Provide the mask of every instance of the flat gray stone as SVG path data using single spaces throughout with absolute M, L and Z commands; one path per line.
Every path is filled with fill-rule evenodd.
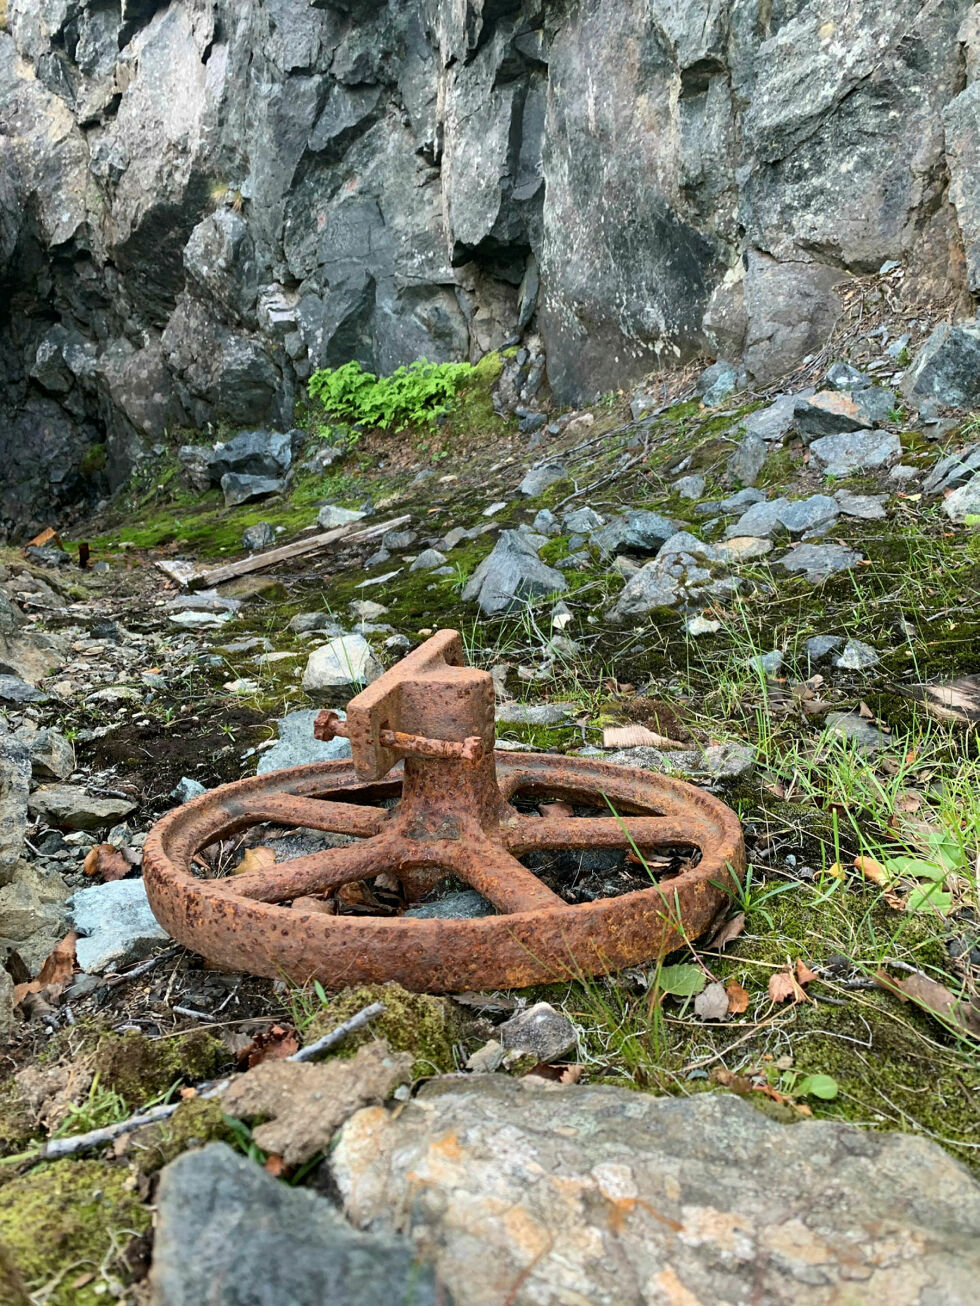
M 228 472 L 221 477 L 221 487 L 226 507 L 236 506 L 246 502 L 263 499 L 284 492 L 286 482 L 281 479 Z
M 575 509 L 567 510 L 562 516 L 562 527 L 565 533 L 583 535 L 587 536 L 602 528 L 606 523 L 606 518 L 588 506 Z
M 725 562 L 715 547 L 702 541 L 688 532 L 678 532 L 665 544 L 657 557 L 640 568 L 629 580 L 608 614 L 609 621 L 620 623 L 662 607 L 700 606 L 710 599 L 729 598 L 742 587 L 742 583 L 730 577 Z
M 242 536 L 242 547 L 251 552 L 260 551 L 269 547 L 276 541 L 276 528 L 270 523 L 261 521 L 245 529 Z
M 888 747 L 892 741 L 889 736 L 883 733 L 879 728 L 856 713 L 844 712 L 831 712 L 826 716 L 825 727 L 829 732 L 842 736 L 852 743 L 862 752 L 872 752 Z
M 418 555 L 409 568 L 409 572 L 430 571 L 441 567 L 447 562 L 446 555 L 434 548 L 428 548 Z
M 844 643 L 844 638 L 840 636 L 819 635 L 807 639 L 805 646 L 805 652 L 809 663 L 816 664 L 829 659 L 830 655 L 841 647 Z
M 864 471 L 871 471 L 889 467 L 899 459 L 902 451 L 899 436 L 883 431 L 866 429 L 827 435 L 812 441 L 809 450 L 821 465 L 825 476 L 845 476 Z
M 324 531 L 333 529 L 362 520 L 366 515 L 364 511 L 348 509 L 338 505 L 326 504 L 319 509 L 317 517 L 317 524 Z
M 322 611 L 296 614 L 289 622 L 287 628 L 294 633 L 301 634 L 317 631 L 327 631 L 332 635 L 338 636 L 344 633 L 342 627 L 331 614 Z
M 781 531 L 796 535 L 829 528 L 836 523 L 840 512 L 837 502 L 829 496 L 817 494 L 802 500 L 791 501 L 783 496 L 772 501 L 755 503 L 732 525 L 725 530 L 725 538 L 748 537 L 768 537 Z
M 715 780 L 745 779 L 754 772 L 757 760 L 755 749 L 740 741 L 728 741 L 705 748 L 701 765 Z
M 60 784 L 38 786 L 30 796 L 28 806 L 31 813 L 42 818 L 49 824 L 58 828 L 76 830 L 96 830 L 106 828 L 120 821 L 136 809 L 137 803 L 128 799 L 95 796 L 87 793 L 85 788 Z
M 360 1233 L 344 1220 L 329 1202 L 305 1188 L 287 1186 L 223 1143 L 212 1143 L 200 1150 L 187 1152 L 163 1169 L 155 1200 L 156 1222 L 150 1281 L 156 1306 L 339 1306 L 450 1306 L 449 1297 L 437 1284 L 431 1270 L 420 1262 L 407 1238 L 390 1234 Z
M 277 721 L 279 738 L 273 747 L 262 753 L 257 768 L 257 774 L 265 774 L 272 771 L 351 757 L 351 742 L 341 736 L 329 741 L 317 740 L 314 736 L 314 723 L 318 713 L 318 709 L 303 709 L 289 713 Z M 337 712 L 340 719 L 346 719 L 345 712 Z
M 340 693 L 356 692 L 382 675 L 384 669 L 366 640 L 360 633 L 337 636 L 314 650 L 309 656 L 302 680 L 303 689 L 313 697 L 335 697 Z
M 887 514 L 885 506 L 886 496 L 855 494 L 847 490 L 840 490 L 835 493 L 834 497 L 838 504 L 843 515 L 862 520 L 883 520 L 887 518 Z
M 500 1042 L 506 1052 L 522 1055 L 532 1055 L 540 1062 L 549 1063 L 560 1060 L 576 1048 L 578 1041 L 578 1030 L 571 1020 L 546 1002 L 542 1001 L 523 1011 L 519 1012 L 499 1026 L 496 1032 Z
M 202 795 L 206 792 L 205 786 L 191 777 L 182 776 L 171 791 L 170 796 L 177 804 L 185 804 Z
M 748 432 L 743 438 L 736 453 L 729 461 L 728 468 L 731 476 L 743 486 L 751 487 L 755 484 L 768 456 L 769 446 L 761 436 Z
M 400 1229 L 410 1209 L 412 1237 L 428 1250 L 455 1301 L 477 1306 L 713 1306 L 755 1303 L 782 1306 L 974 1306 L 979 1269 L 980 1186 L 966 1169 L 923 1136 L 868 1131 L 833 1120 L 774 1121 L 737 1096 L 708 1091 L 689 1097 L 652 1096 L 613 1086 L 553 1085 L 535 1076 L 481 1075 L 431 1081 L 396 1112 L 367 1108 L 345 1123 L 327 1162 L 344 1210 L 356 1227 Z
M 980 515 L 980 474 L 951 492 L 942 503 L 942 510 L 949 519 L 956 524 L 965 524 L 967 518 Z
M 44 691 L 40 690 L 14 675 L 0 674 L 0 702 L 19 704 L 47 701 L 48 696 Z
M 696 501 L 703 495 L 706 482 L 705 476 L 699 473 L 682 476 L 673 483 L 672 490 L 683 498 Z
M 695 509 L 696 515 L 703 516 L 729 515 L 735 513 L 742 513 L 751 506 L 765 501 L 766 496 L 764 492 L 753 487 L 748 487 L 722 500 L 699 503 Z
M 747 433 L 758 436 L 771 445 L 781 443 L 794 425 L 796 407 L 810 397 L 814 393 L 811 389 L 793 394 L 780 396 L 768 407 L 757 410 L 745 418 L 743 424 Z
M 797 428 L 804 436 L 819 436 L 852 431 L 862 431 L 885 422 L 895 408 L 896 398 L 894 391 L 873 386 L 852 391 L 824 390 L 796 405 L 794 417 Z
M 526 725 L 535 726 L 553 726 L 569 722 L 576 709 L 575 705 L 562 703 L 528 704 L 514 702 L 499 704 L 495 711 L 495 718 L 498 724 L 514 726 Z
M 738 371 L 732 364 L 720 360 L 704 370 L 699 377 L 694 388 L 704 404 L 708 406 L 717 406 L 738 389 L 740 380 Z
M 873 384 L 872 377 L 844 361 L 838 361 L 831 365 L 825 376 L 825 384 L 828 389 L 851 392 L 868 388 Z
M 775 565 L 782 566 L 787 572 L 805 572 L 805 579 L 815 584 L 831 575 L 854 568 L 863 559 L 861 554 L 842 545 L 830 544 L 801 544 L 778 560 Z
M 116 968 L 144 958 L 170 937 L 157 922 L 150 908 L 143 879 L 121 879 L 80 889 L 69 898 L 68 905 L 73 927 L 79 935 L 76 952 L 79 967 L 85 972 L 99 974 L 111 967 Z
M 502 533 L 493 550 L 478 566 L 462 592 L 463 601 L 476 601 L 485 614 L 494 615 L 509 611 L 532 599 L 566 591 L 568 584 L 561 572 L 543 563 L 526 537 L 516 530 L 507 530 Z

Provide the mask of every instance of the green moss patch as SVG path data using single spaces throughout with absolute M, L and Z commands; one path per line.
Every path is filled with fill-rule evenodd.
M 115 1279 L 119 1275 L 118 1254 L 133 1236 L 144 1232 L 150 1225 L 150 1212 L 138 1200 L 133 1179 L 126 1169 L 90 1160 L 68 1160 L 39 1167 L 0 1188 L 0 1245 L 30 1291 L 56 1284 L 44 1299 L 48 1306 L 93 1306 L 106 1300 L 102 1268 Z M 87 1283 L 79 1282 L 89 1274 L 95 1276 Z
M 430 995 L 411 993 L 394 983 L 350 989 L 332 996 L 323 1011 L 316 1015 L 306 1030 L 306 1041 L 311 1042 L 329 1032 L 369 1004 L 380 1001 L 386 1006 L 384 1013 L 370 1022 L 370 1027 L 347 1038 L 336 1055 L 351 1056 L 360 1047 L 377 1038 L 384 1039 L 393 1052 L 410 1052 L 414 1057 L 413 1078 L 421 1078 L 456 1070 L 453 1047 L 458 1034 L 456 1019 L 447 1000 Z
M 102 1087 L 119 1094 L 130 1108 L 134 1110 L 180 1083 L 194 1083 L 212 1078 L 229 1060 L 228 1053 L 219 1041 L 203 1031 L 192 1031 L 174 1038 L 152 1040 L 134 1031 L 121 1035 L 106 1035 L 95 1050 L 92 1067 Z
M 212 1141 L 221 1141 L 235 1144 L 238 1136 L 229 1124 L 217 1099 L 192 1098 L 181 1103 L 169 1119 L 136 1131 L 130 1138 L 128 1152 L 141 1173 L 148 1174 L 155 1172 L 186 1151 L 199 1148 Z

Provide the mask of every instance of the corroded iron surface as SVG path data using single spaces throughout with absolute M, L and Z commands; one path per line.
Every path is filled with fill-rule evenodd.
M 221 787 L 169 813 L 151 830 L 144 852 L 144 877 L 153 913 L 176 939 L 224 967 L 304 982 L 317 978 L 329 987 L 393 980 L 419 992 L 514 987 L 612 971 L 662 955 L 703 933 L 726 900 L 726 887 L 744 872 L 744 844 L 737 816 L 716 798 L 687 783 L 590 759 L 494 752 L 494 692 L 489 674 L 464 666 L 460 635 L 442 630 L 351 701 L 345 724 L 326 711 L 316 720 L 319 737 L 349 736 L 354 758 L 269 773 Z M 538 850 L 608 848 L 643 854 L 666 847 L 687 848 L 701 856 L 674 878 L 618 896 L 569 906 L 517 859 Z M 408 900 L 419 900 L 450 874 L 468 883 L 492 903 L 498 914 L 466 920 L 332 915 L 286 904 L 384 873 L 398 877 Z M 355 842 L 224 879 L 201 879 L 190 870 L 196 853 L 216 841 L 265 821 L 356 836 Z M 567 816 L 519 812 L 515 799 L 566 803 L 610 810 L 610 816 Z

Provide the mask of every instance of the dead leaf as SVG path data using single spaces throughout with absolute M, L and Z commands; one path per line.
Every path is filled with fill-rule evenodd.
M 45 960 L 36 978 L 30 981 L 15 985 L 13 997 L 14 1005 L 20 1005 L 30 995 L 39 994 L 44 990 L 55 990 L 50 996 L 59 995 L 62 988 L 70 982 L 75 970 L 77 934 L 72 930 L 59 942 Z
M 111 843 L 104 843 L 95 846 L 87 853 L 83 863 L 83 873 L 89 877 L 99 876 L 103 882 L 112 882 L 125 878 L 133 868 L 126 856 Z
M 749 992 L 737 981 L 730 978 L 725 987 L 728 1003 L 728 1010 L 730 1014 L 743 1014 L 749 1007 Z
M 300 1047 L 297 1031 L 293 1028 L 275 1024 L 269 1028 L 258 1033 L 247 1046 L 240 1049 L 236 1054 L 236 1059 L 240 1068 L 252 1068 L 268 1060 L 284 1059 L 294 1054 Z
M 854 860 L 853 864 L 865 878 L 883 888 L 888 885 L 890 878 L 883 865 L 871 857 L 857 856 Z
M 652 731 L 643 725 L 631 724 L 624 726 L 608 726 L 603 729 L 603 747 L 613 749 L 646 746 L 669 749 L 684 750 L 688 745 Z
M 859 704 L 859 716 L 866 720 L 874 720 L 874 714 L 866 702 L 862 701 Z
M 574 1064 L 563 1067 L 559 1082 L 563 1084 L 574 1084 L 579 1082 L 584 1072 L 584 1066 L 577 1064 Z
M 777 972 L 771 976 L 768 985 L 768 994 L 771 1001 L 775 1003 L 790 1001 L 795 1004 L 809 1000 L 800 984 L 791 970 L 788 967 L 785 971 Z
M 276 863 L 276 852 L 272 849 L 261 845 L 257 845 L 246 850 L 237 866 L 233 868 L 231 873 L 236 875 L 266 870 Z
M 721 1021 L 727 1018 L 729 1011 L 729 999 L 725 986 L 720 982 L 716 981 L 708 984 L 694 999 L 694 1011 L 699 1018 L 706 1021 Z
M 287 1168 L 297 1166 L 328 1147 L 336 1130 L 351 1114 L 365 1105 L 384 1101 L 397 1085 L 410 1081 L 413 1059 L 409 1053 L 392 1053 L 382 1039 L 361 1047 L 351 1059 L 333 1059 L 324 1063 L 267 1061 L 235 1078 L 221 1096 L 225 1111 L 237 1119 L 264 1121 L 253 1128 L 255 1143 L 265 1151 L 281 1156 Z
M 962 1036 L 980 1039 L 980 1006 L 956 997 L 950 989 L 920 972 L 914 972 L 905 979 L 897 979 L 880 970 L 873 976 L 879 986 L 931 1013 L 947 1026 Z
M 287 1168 L 282 1156 L 273 1153 L 268 1156 L 263 1166 L 264 1170 L 275 1178 L 279 1178 L 285 1173 Z
M 718 951 L 723 951 L 726 946 L 735 939 L 744 931 L 746 920 L 745 913 L 741 912 L 735 916 L 725 921 L 712 937 L 707 946 Z
M 47 527 L 29 541 L 25 548 L 34 547 L 42 547 L 49 546 L 60 549 L 62 548 L 62 542 L 56 530 L 51 527 Z
M 546 818 L 568 818 L 574 816 L 574 809 L 571 804 L 558 800 L 551 802 L 538 804 L 539 815 Z
M 799 984 L 803 986 L 819 978 L 817 974 L 808 967 L 802 960 L 798 959 L 795 968 L 795 975 Z

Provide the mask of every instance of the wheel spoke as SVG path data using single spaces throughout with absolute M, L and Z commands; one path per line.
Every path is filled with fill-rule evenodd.
M 461 848 L 453 863 L 455 872 L 502 912 L 511 913 L 548 908 L 566 908 L 568 904 L 539 880 L 510 853 L 491 842 L 478 842 Z
M 690 844 L 701 848 L 711 836 L 707 826 L 692 816 L 674 817 L 670 816 L 650 817 L 626 815 L 621 817 L 525 818 L 508 834 L 508 846 L 512 853 L 522 853 L 533 850 L 557 848 L 581 849 L 586 848 L 626 848 L 635 844 L 639 848 L 679 844 Z
M 379 833 L 389 815 L 388 810 L 354 804 L 302 797 L 284 792 L 267 796 L 247 799 L 241 805 L 242 813 L 256 823 L 263 821 L 274 821 L 294 826 L 353 835 L 366 838 Z
M 372 839 L 360 843 L 329 849 L 274 864 L 265 869 L 230 876 L 216 883 L 231 894 L 262 902 L 275 902 L 339 887 L 344 884 L 377 874 L 385 867 L 378 844 Z

